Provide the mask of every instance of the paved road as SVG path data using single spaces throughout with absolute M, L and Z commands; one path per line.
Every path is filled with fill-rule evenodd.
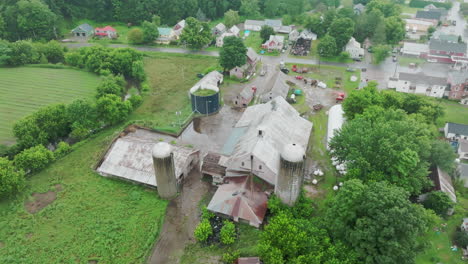
M 468 40 L 468 36 L 465 33 L 466 21 L 459 11 L 460 11 L 460 3 L 457 1 L 453 2 L 452 1 L 453 5 L 452 7 L 448 12 L 447 19 L 450 20 L 455 20 L 456 22 L 456 26 L 455 26 L 450 25 L 446 27 L 441 26 L 436 32 L 436 35 L 443 33 L 444 34 L 452 34 L 463 37 L 465 41 Z

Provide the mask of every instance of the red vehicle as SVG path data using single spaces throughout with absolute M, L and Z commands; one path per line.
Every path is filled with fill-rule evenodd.
M 336 102 L 340 102 L 344 100 L 345 96 L 345 93 L 340 93 L 342 92 L 338 93 L 337 92 Z
M 298 80 L 301 80 L 305 77 L 301 76 L 296 76 L 294 77 Z
M 297 66 L 295 65 L 292 66 L 292 71 L 295 72 L 297 71 Z

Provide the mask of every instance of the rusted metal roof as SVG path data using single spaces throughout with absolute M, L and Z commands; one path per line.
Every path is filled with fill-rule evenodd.
M 226 167 L 223 163 L 227 158 L 219 154 L 212 153 L 210 152 L 204 157 L 202 167 L 201 169 L 202 173 L 205 173 L 213 175 L 214 174 L 218 175 L 222 175 L 224 176 L 226 171 Z
M 229 178 L 228 183 L 221 185 L 217 190 L 207 208 L 213 212 L 229 216 L 235 220 L 233 221 L 239 221 L 240 218 L 247 221 L 253 226 L 258 227 L 262 224 L 267 208 L 268 195 L 262 190 L 262 186 L 258 183 L 250 180 L 248 175 L 243 177 L 239 177 Z

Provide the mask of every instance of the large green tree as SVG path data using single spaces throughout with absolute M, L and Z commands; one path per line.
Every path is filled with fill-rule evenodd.
M 186 43 L 190 47 L 196 49 L 200 49 L 210 43 L 212 39 L 211 31 L 209 25 L 205 22 L 201 22 L 192 17 L 186 18 L 186 26 L 184 29 L 180 39 L 182 43 Z
M 220 52 L 219 62 L 224 71 L 228 71 L 237 66 L 243 66 L 246 62 L 246 57 L 247 49 L 244 44 L 244 42 L 239 38 L 233 36 L 224 38 L 224 44 Z
M 400 15 L 402 10 L 400 6 L 398 5 L 393 1 L 389 0 L 371 0 L 366 6 L 366 12 L 369 13 L 377 9 L 380 10 L 385 17 L 398 16 Z
M 57 18 L 55 14 L 50 10 L 46 4 L 39 0 L 20 0 L 17 4 L 17 25 L 19 32 L 23 38 L 30 38 L 34 40 L 46 39 L 48 40 L 57 37 L 57 33 L 56 22 Z
M 398 43 L 405 38 L 405 22 L 398 16 L 393 16 L 385 19 L 386 37 L 389 44 L 396 44 Z
M 103 123 L 112 125 L 123 121 L 127 118 L 130 113 L 132 109 L 132 105 L 130 101 L 123 101 L 119 96 L 112 94 L 106 94 L 97 100 L 97 111 L 98 117 Z
M 141 26 L 143 31 L 143 42 L 146 43 L 150 43 L 154 42 L 159 35 L 158 26 L 157 24 L 151 22 L 145 21 L 144 21 Z
M 270 37 L 271 35 L 275 35 L 274 29 L 272 27 L 265 25 L 261 28 L 260 32 L 260 36 L 262 40 L 262 43 L 267 41 Z
M 318 37 L 321 37 L 325 35 L 327 30 L 324 26 L 322 20 L 321 15 L 317 13 L 316 13 L 307 17 L 306 21 L 305 22 L 305 27 L 311 31 L 317 34 Z
M 338 51 L 336 41 L 333 37 L 327 34 L 326 36 L 321 39 L 317 47 L 318 52 L 320 56 L 325 57 L 330 57 L 336 55 Z
M 432 210 L 437 214 L 441 216 L 447 216 L 448 210 L 452 208 L 454 204 L 454 203 L 447 194 L 441 191 L 433 191 L 432 193 L 431 191 L 423 202 L 424 207 Z
M 96 98 L 99 98 L 107 94 L 113 94 L 122 97 L 123 95 L 126 82 L 122 76 L 115 76 L 111 75 L 104 78 L 98 86 L 97 89 L 97 93 Z
M 257 0 L 241 0 L 240 13 L 242 15 L 249 17 L 255 17 L 259 15 L 259 1 Z
M 452 173 L 455 168 L 455 160 L 457 156 L 453 150 L 452 146 L 450 146 L 447 142 L 439 140 L 434 140 L 431 147 L 431 155 L 430 160 L 432 165 L 440 167 L 444 171 L 448 173 Z
M 224 14 L 225 25 L 230 28 L 231 27 L 239 23 L 240 22 L 240 18 L 238 12 L 239 11 L 229 10 Z
M 330 36 L 335 38 L 336 42 L 337 50 L 341 51 L 348 42 L 352 36 L 354 32 L 354 21 L 349 18 L 339 18 L 335 20 L 334 20 L 331 25 L 328 31 L 328 33 Z
M 390 55 L 391 47 L 387 45 L 377 45 L 373 47 L 373 63 L 375 64 L 379 64 L 382 62 Z
M 430 185 L 428 177 L 429 171 L 429 159 L 431 147 L 431 138 L 434 136 L 428 126 L 415 118 L 410 117 L 402 110 L 385 109 L 377 105 L 366 109 L 364 113 L 347 122 L 335 135 L 329 144 L 332 155 L 347 166 L 346 178 L 350 179 L 357 178 L 365 182 L 382 181 L 387 181 L 398 186 L 415 195 L 419 194 L 422 189 Z
M 332 200 L 326 213 L 327 227 L 334 238 L 342 241 L 356 251 L 359 257 L 358 263 L 375 264 L 392 264 L 396 263 L 407 264 L 414 263 L 414 259 L 418 251 L 418 239 L 426 230 L 431 218 L 422 207 L 409 201 L 409 193 L 400 188 L 396 187 L 384 182 L 372 182 L 367 185 L 358 180 L 350 180 L 345 182 L 343 186 Z

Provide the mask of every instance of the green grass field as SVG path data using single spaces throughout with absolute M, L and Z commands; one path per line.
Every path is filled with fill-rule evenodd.
M 442 100 L 442 105 L 444 106 L 445 110 L 445 116 L 439 120 L 438 124 L 440 127 L 444 126 L 445 122 L 452 122 L 456 123 L 467 124 L 468 126 L 468 106 L 462 105 L 457 102 L 446 100 Z
M 14 143 L 14 138 L 12 133 L 12 129 L 14 122 L 44 106 L 56 103 L 69 103 L 78 98 L 88 98 L 93 96 L 96 88 L 100 80 L 98 76 L 87 72 L 69 69 L 56 69 L 32 67 L 22 67 L 18 68 L 0 68 L 0 144 L 9 144 Z

